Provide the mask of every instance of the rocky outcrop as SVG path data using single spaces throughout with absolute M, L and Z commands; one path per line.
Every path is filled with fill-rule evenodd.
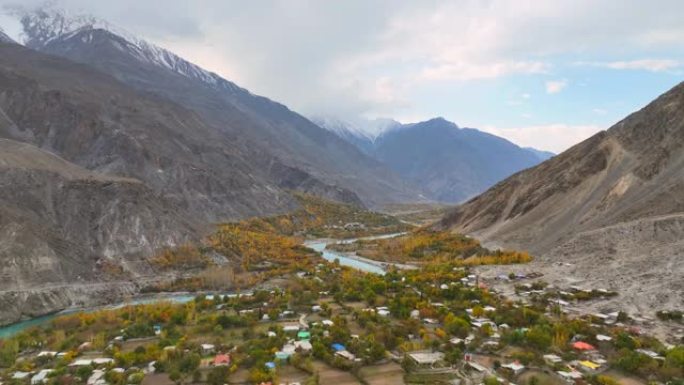
M 31 145 L 0 138 L 0 310 L 0 321 L 11 321 L 26 316 L 59 310 L 65 307 L 105 300 L 119 292 L 130 293 L 137 283 L 157 274 L 146 258 L 162 248 L 200 240 L 201 226 L 137 180 L 104 176 L 84 169 Z M 110 294 L 93 297 L 92 288 Z

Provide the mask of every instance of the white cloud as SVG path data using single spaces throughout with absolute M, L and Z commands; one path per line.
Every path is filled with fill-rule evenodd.
M 551 151 L 559 153 L 601 131 L 604 128 L 594 125 L 570 125 L 557 123 L 559 124 L 555 124 L 515 127 L 504 128 L 491 126 L 483 126 L 481 130 L 487 132 L 503 137 L 523 147 L 533 147 L 538 149 Z
M 335 110 L 341 114 L 390 115 L 395 116 L 436 114 L 420 106 L 430 106 L 435 99 L 480 92 L 484 81 L 496 87 L 495 80 L 514 76 L 523 78 L 552 73 L 554 77 L 569 77 L 562 73 L 563 63 L 583 58 L 600 58 L 615 68 L 649 68 L 655 71 L 666 71 L 673 62 L 629 61 L 624 59 L 666 52 L 676 58 L 683 54 L 684 25 L 681 21 L 684 5 L 681 0 L 659 0 L 658 5 L 636 0 L 558 0 L 554 1 L 464 0 L 449 2 L 394 0 L 353 0 L 334 2 L 307 0 L 268 0 L 257 2 L 234 0 L 204 0 L 200 3 L 183 0 L 165 0 L 161 11 L 160 2 L 132 0 L 109 2 L 86 0 L 52 0 L 59 6 L 95 14 L 174 51 L 191 60 L 230 79 L 256 93 L 266 95 L 306 114 Z M 18 3 L 30 6 L 46 0 L 0 0 L 0 5 Z M 472 103 L 492 103 L 493 98 L 473 98 Z M 437 87 L 450 88 L 439 94 L 433 92 Z M 579 80 L 568 78 L 574 87 Z
M 542 62 L 516 61 L 492 63 L 474 63 L 466 61 L 458 61 L 431 67 L 425 68 L 418 77 L 422 80 L 439 81 L 452 80 L 461 81 L 487 79 L 492 79 L 513 74 L 541 74 L 547 72 L 549 65 Z
M 584 65 L 607 68 L 619 70 L 642 70 L 654 72 L 662 72 L 674 70 L 684 66 L 684 65 L 681 61 L 669 59 L 641 59 L 639 60 L 603 62 L 577 62 L 576 65 Z
M 560 92 L 568 85 L 568 81 L 564 79 L 560 80 L 546 81 L 545 84 L 546 92 L 549 94 L 555 94 Z
M 592 109 L 592 112 L 598 115 L 605 115 L 609 112 L 604 109 L 599 108 L 596 108 Z

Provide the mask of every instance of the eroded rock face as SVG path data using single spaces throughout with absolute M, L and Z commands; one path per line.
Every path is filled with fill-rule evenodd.
M 137 285 L 131 282 L 113 283 L 68 285 L 39 289 L 41 288 L 12 291 L 0 291 L 0 306 L 3 310 L 0 314 L 0 325 L 12 323 L 21 320 L 35 317 L 56 312 L 70 308 L 90 307 L 119 301 L 136 294 L 139 289 Z
M 199 224 L 137 180 L 104 176 L 84 169 L 31 145 L 0 138 L 0 310 L 0 322 L 10 322 L 28 316 L 60 310 L 66 307 L 102 303 L 110 298 L 133 292 L 137 286 L 134 282 L 144 281 L 157 274 L 146 258 L 162 248 L 198 240 L 201 233 Z

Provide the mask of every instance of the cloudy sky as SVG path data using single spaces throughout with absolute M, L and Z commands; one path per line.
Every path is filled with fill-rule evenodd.
M 340 117 L 391 117 L 406 123 L 441 116 L 462 126 L 478 128 L 507 138 L 519 144 L 558 152 L 621 119 L 684 79 L 684 3 L 680 0 L 633 1 L 627 0 L 553 0 L 408 1 L 396 0 L 284 1 L 168 0 L 162 1 L 126 0 L 107 2 L 84 0 L 57 0 L 52 2 L 72 13 L 90 13 L 171 50 L 257 93 L 275 99 L 306 115 L 325 114 Z M 10 17 L 0 15 L 0 25 L 11 34 L 16 28 Z M 21 0 L 30 7 L 43 1 Z M 0 0 L 0 5 L 12 4 L 12 0 Z

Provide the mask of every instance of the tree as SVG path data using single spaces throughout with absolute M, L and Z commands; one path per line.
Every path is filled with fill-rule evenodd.
M 79 367 L 76 371 L 76 376 L 80 378 L 82 381 L 86 381 L 89 378 L 93 371 L 93 367 L 89 365 L 87 366 L 83 366 Z
M 226 383 L 228 376 L 230 372 L 228 366 L 219 366 L 214 368 L 208 373 L 207 378 L 207 384 L 212 385 L 222 385 Z
M 604 375 L 600 375 L 596 376 L 595 381 L 597 385 L 617 385 L 621 384 L 618 381 L 611 377 Z
M 181 374 L 178 370 L 174 369 L 169 374 L 169 379 L 175 383 L 177 384 L 181 384 L 182 382 L 182 376 Z
M 470 325 L 467 321 L 463 319 L 458 317 L 451 313 L 448 313 L 444 320 L 444 327 L 450 334 L 455 335 L 461 337 L 466 337 L 470 329 Z
M 193 383 L 197 383 L 201 381 L 202 377 L 202 376 L 201 372 L 197 369 L 192 372 L 192 377 Z M 219 385 L 221 384 L 216 384 Z
M 680 368 L 678 369 L 684 370 L 684 346 L 677 346 L 669 351 L 666 355 L 665 365 L 669 367 L 676 368 Z
M 0 346 L 0 367 L 8 367 L 12 366 L 15 362 L 19 351 L 19 344 L 16 339 L 12 339 L 4 342 L 0 341 L 1 345 Z
M 552 341 L 552 337 L 550 332 L 547 327 L 536 325 L 529 329 L 526 335 L 527 342 L 530 346 L 535 348 L 539 350 L 543 350 L 549 347 Z

